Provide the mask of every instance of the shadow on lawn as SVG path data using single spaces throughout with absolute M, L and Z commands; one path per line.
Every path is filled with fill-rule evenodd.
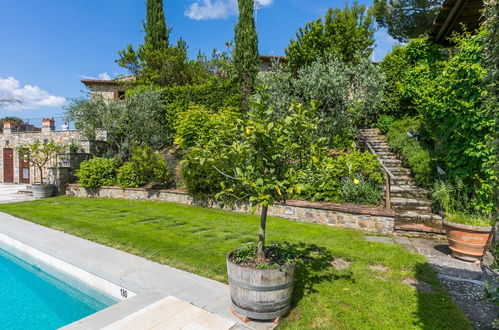
M 447 291 L 440 282 L 434 269 L 427 263 L 418 263 L 415 267 L 415 281 L 403 283 L 413 286 L 416 291 L 418 307 L 415 317 L 420 321 L 418 327 L 422 329 L 474 329 L 469 321 L 452 299 Z
M 323 282 L 327 282 L 339 279 L 344 279 L 353 281 L 351 271 L 342 271 L 340 276 L 332 264 L 334 259 L 333 255 L 327 248 L 318 246 L 314 244 L 298 243 L 300 244 L 289 244 L 289 246 L 299 257 L 300 261 L 297 265 L 295 272 L 295 282 L 293 292 L 293 297 L 291 303 L 293 307 L 297 306 L 298 302 L 307 294 L 318 292 L 315 288 L 316 285 Z

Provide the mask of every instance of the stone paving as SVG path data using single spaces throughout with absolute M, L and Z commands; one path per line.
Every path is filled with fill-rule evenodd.
M 32 196 L 27 194 L 19 193 L 20 190 L 26 190 L 27 186 L 26 185 L 16 184 L 4 183 L 0 183 L 0 204 L 9 203 L 29 201 L 34 200 Z
M 398 236 L 395 241 L 405 246 L 408 250 L 422 254 L 436 271 L 441 282 L 448 291 L 453 299 L 472 322 L 475 329 L 493 329 L 492 325 L 495 319 L 499 318 L 499 312 L 496 306 L 492 302 L 482 300 L 484 288 L 486 282 L 491 283 L 496 286 L 499 285 L 499 276 L 488 267 L 491 261 L 486 259 L 482 264 L 467 262 L 451 257 L 451 252 L 446 239 L 409 238 L 402 236 Z

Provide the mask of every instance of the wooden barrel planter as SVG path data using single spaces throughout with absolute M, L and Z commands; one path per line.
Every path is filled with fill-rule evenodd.
M 52 197 L 54 193 L 54 186 L 51 184 L 45 184 L 43 185 L 35 184 L 33 185 L 32 186 L 32 193 L 34 198 L 37 199 L 41 199 L 45 198 Z
M 276 269 L 260 269 L 252 267 L 240 265 L 230 260 L 232 252 L 227 255 L 227 268 L 232 307 L 235 312 L 250 319 L 261 320 L 274 320 L 284 315 L 289 311 L 293 288 L 296 262 Z
M 450 248 L 454 257 L 467 261 L 480 261 L 485 254 L 487 246 L 490 242 L 493 235 L 493 227 L 483 227 L 459 224 L 443 220 L 443 225 L 446 233 Z

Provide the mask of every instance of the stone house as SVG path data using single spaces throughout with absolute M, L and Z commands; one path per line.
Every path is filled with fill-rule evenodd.
M 44 169 L 44 177 L 49 177 L 49 182 L 57 184 L 64 180 L 66 184 L 70 179 L 75 169 L 79 167 L 79 163 L 93 154 L 98 154 L 106 139 L 106 134 L 100 134 L 97 141 L 90 141 L 85 139 L 81 131 L 65 129 L 61 130 L 55 130 L 55 121 L 51 118 L 43 118 L 41 129 L 30 126 L 20 126 L 16 123 L 11 121 L 7 121 L 3 123 L 3 131 L 0 135 L 0 182 L 9 183 L 16 183 L 33 184 L 39 181 L 39 174 L 36 169 L 24 160 L 17 147 L 37 141 L 48 141 L 53 140 L 55 143 L 68 146 L 68 153 L 61 155 Z M 70 152 L 70 145 L 75 149 Z
M 105 101 L 119 100 L 125 98 L 125 93 L 135 81 L 135 76 L 131 75 L 109 80 L 85 79 L 81 81 L 84 85 L 90 89 L 90 94 L 92 99 L 94 99 L 98 96 L 102 96 Z

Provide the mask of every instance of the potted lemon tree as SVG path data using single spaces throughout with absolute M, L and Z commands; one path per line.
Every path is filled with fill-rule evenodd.
M 55 143 L 53 140 L 45 141 L 36 140 L 31 143 L 19 146 L 17 151 L 21 154 L 25 161 L 29 162 L 31 166 L 35 167 L 38 170 L 40 182 L 32 185 L 33 196 L 38 199 L 52 196 L 54 185 L 48 184 L 44 177 L 44 171 L 47 165 L 49 165 L 51 161 L 55 160 L 58 154 L 64 151 L 65 146 Z
M 443 212 L 444 217 L 443 224 L 449 244 L 449 247 L 454 257 L 467 261 L 480 261 L 484 256 L 493 236 L 496 221 L 489 216 L 479 213 L 473 209 L 473 201 L 471 200 L 464 184 L 461 180 L 457 180 L 456 182 L 452 183 L 440 181 L 436 183 L 432 191 L 432 198 L 436 201 Z
M 266 229 L 268 209 L 276 202 L 282 202 L 300 193 L 302 188 L 298 182 L 298 170 L 315 159 L 317 125 L 314 108 L 308 109 L 300 104 L 294 104 L 284 118 L 276 114 L 272 107 L 267 106 L 267 96 L 260 95 L 259 101 L 252 103 L 246 120 L 241 120 L 238 125 L 239 131 L 235 142 L 216 151 L 208 151 L 200 162 L 208 161 L 218 173 L 226 179 L 220 184 L 220 189 L 216 196 L 217 200 L 224 202 L 233 201 L 249 201 L 253 212 L 259 210 L 260 218 L 257 244 L 239 248 L 227 254 L 226 259 L 233 313 L 240 317 L 261 320 L 276 320 L 289 311 L 292 294 L 297 257 L 289 246 L 284 244 L 266 244 Z M 225 168 L 218 168 L 224 163 Z

